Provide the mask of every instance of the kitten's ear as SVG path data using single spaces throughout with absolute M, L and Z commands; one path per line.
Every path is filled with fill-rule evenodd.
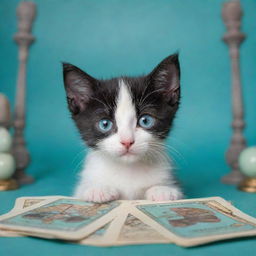
M 77 67 L 68 63 L 63 63 L 63 75 L 65 88 L 67 96 L 68 104 L 68 106 L 71 112 L 75 115 L 79 113 L 85 109 L 88 102 L 93 93 L 93 87 L 96 83 L 96 79 L 95 79 Z
M 179 63 L 178 54 L 173 54 L 163 60 L 149 75 L 151 82 L 154 86 L 156 88 L 163 92 L 163 93 L 166 97 L 167 101 L 172 105 L 174 105 L 179 102 L 180 96 L 180 67 Z

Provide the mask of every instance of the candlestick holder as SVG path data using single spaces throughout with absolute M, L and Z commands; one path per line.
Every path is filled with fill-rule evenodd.
M 239 183 L 238 188 L 243 191 L 251 193 L 256 193 L 256 148 L 255 146 L 253 147 L 249 147 L 243 150 L 239 156 L 238 161 L 240 169 L 244 175 L 244 179 Z
M 10 177 L 12 176 L 14 171 L 15 171 L 15 164 L 13 158 L 14 157 L 10 154 L 10 150 L 12 146 L 12 141 L 10 133 L 8 131 L 11 125 L 11 119 L 10 104 L 6 96 L 0 93 L 0 110 L 1 108 L 0 115 L 0 191 L 11 190 L 17 189 L 18 188 L 18 184 L 16 180 Z
M 238 186 L 239 190 L 250 193 L 256 193 L 256 178 L 250 177 L 246 177 Z
M 228 45 L 231 60 L 232 80 L 232 100 L 233 120 L 232 124 L 233 134 L 231 139 L 231 143 L 227 151 L 226 156 L 226 160 L 231 169 L 230 173 L 222 178 L 222 182 L 228 184 L 238 184 L 243 178 L 243 174 L 239 171 L 238 158 L 240 153 L 246 146 L 246 142 L 244 137 L 243 132 L 245 125 L 244 119 L 242 95 L 240 75 L 239 60 L 239 48 L 241 44 L 245 39 L 245 35 L 240 31 L 241 19 L 243 14 L 241 8 L 239 1 L 231 1 L 224 4 L 223 9 L 222 16 L 225 24 L 227 28 L 227 31 L 222 40 Z
M 25 109 L 26 87 L 26 68 L 28 55 L 28 51 L 29 47 L 35 39 L 31 33 L 32 25 L 34 19 L 36 14 L 36 7 L 34 3 L 30 2 L 21 2 L 17 9 L 18 23 L 18 32 L 15 34 L 14 39 L 18 45 L 19 49 L 19 54 L 18 58 L 19 62 L 19 66 L 17 82 L 16 101 L 15 109 L 14 114 L 14 129 L 13 150 L 13 154 L 15 158 L 16 162 L 16 171 L 14 176 L 20 184 L 25 184 L 33 182 L 33 178 L 25 174 L 24 170 L 28 165 L 30 161 L 30 156 L 28 151 L 26 145 L 24 137 L 25 117 Z

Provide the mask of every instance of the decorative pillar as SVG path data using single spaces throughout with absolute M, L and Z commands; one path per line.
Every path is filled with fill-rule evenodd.
M 34 19 L 36 14 L 36 5 L 31 2 L 21 2 L 17 8 L 18 24 L 18 32 L 15 34 L 14 39 L 18 45 L 19 49 L 19 54 L 18 58 L 19 62 L 18 74 L 16 94 L 16 102 L 14 114 L 14 129 L 13 148 L 13 152 L 16 162 L 16 170 L 14 176 L 20 184 L 25 184 L 33 182 L 33 178 L 25 174 L 24 170 L 28 165 L 30 161 L 30 157 L 26 147 L 26 144 L 24 138 L 25 116 L 25 109 L 26 87 L 26 67 L 28 55 L 28 51 L 29 47 L 34 40 L 34 38 L 31 33 L 32 25 Z
M 224 42 L 228 45 L 231 60 L 232 80 L 232 100 L 233 120 L 232 124 L 233 134 L 231 139 L 231 143 L 226 154 L 226 160 L 231 169 L 230 173 L 222 178 L 222 183 L 233 184 L 238 184 L 243 178 L 243 176 L 239 169 L 238 160 L 239 155 L 242 150 L 246 147 L 246 143 L 245 139 L 243 135 L 243 131 L 245 126 L 243 110 L 243 106 L 241 84 L 240 76 L 239 59 L 239 50 L 240 44 L 245 40 L 245 36 L 240 30 L 242 14 L 241 6 L 239 1 L 231 1 L 224 4 L 222 14 L 224 22 L 227 28 L 227 31 L 223 38 Z

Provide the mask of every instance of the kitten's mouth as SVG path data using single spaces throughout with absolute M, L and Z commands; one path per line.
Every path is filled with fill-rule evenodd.
M 130 151 L 127 151 L 123 153 L 119 156 L 121 157 L 126 156 L 131 156 L 136 154 Z

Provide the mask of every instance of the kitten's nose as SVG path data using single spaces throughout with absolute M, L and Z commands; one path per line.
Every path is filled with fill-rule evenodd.
M 134 145 L 134 141 L 130 140 L 126 140 L 119 142 L 126 147 L 128 150 L 132 145 L 133 143 Z

